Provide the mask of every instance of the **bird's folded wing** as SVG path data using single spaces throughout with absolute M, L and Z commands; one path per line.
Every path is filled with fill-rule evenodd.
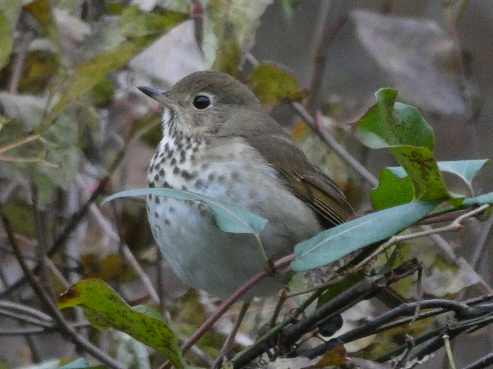
M 353 211 L 342 192 L 333 181 L 316 167 L 310 163 L 304 154 L 288 135 L 280 134 L 270 134 L 268 135 L 252 135 L 245 138 L 250 145 L 257 149 L 266 160 L 279 174 L 279 178 L 296 196 L 304 201 L 316 212 L 324 226 L 328 228 L 345 222 L 351 215 Z

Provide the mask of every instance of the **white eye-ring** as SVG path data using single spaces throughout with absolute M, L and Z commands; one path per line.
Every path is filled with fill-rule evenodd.
M 199 110 L 200 111 L 206 110 L 208 108 L 212 105 L 212 102 L 210 97 L 204 94 L 200 94 L 196 96 L 195 97 L 192 103 L 195 109 Z

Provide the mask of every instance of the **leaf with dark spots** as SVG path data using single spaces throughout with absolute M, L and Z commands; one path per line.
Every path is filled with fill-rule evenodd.
M 396 102 L 397 91 L 385 87 L 376 92 L 377 103 L 369 109 L 365 115 L 352 125 L 355 134 L 364 145 L 371 148 L 389 148 L 412 182 L 413 193 L 412 200 L 432 200 L 439 199 L 448 200 L 455 206 L 459 206 L 464 199 L 449 192 L 444 181 L 438 165 L 433 156 L 434 140 L 433 130 L 424 119 L 416 108 L 408 105 Z M 372 200 L 377 208 L 382 209 L 382 206 L 392 206 L 392 202 L 387 203 L 386 197 L 395 197 L 394 192 L 387 192 L 395 190 L 395 184 L 380 183 L 380 187 L 389 189 L 386 191 L 380 190 L 372 195 Z M 386 177 L 382 180 L 390 180 L 395 182 L 395 178 Z
M 163 317 L 159 319 L 157 311 L 150 314 L 146 308 L 138 307 L 132 308 L 110 287 L 104 281 L 97 279 L 86 279 L 71 286 L 68 291 L 61 295 L 58 303 L 59 309 L 78 306 L 82 308 L 88 320 L 96 327 L 102 329 L 114 328 L 126 333 L 141 342 L 157 350 L 167 357 L 177 369 L 183 368 L 181 354 L 176 336 Z

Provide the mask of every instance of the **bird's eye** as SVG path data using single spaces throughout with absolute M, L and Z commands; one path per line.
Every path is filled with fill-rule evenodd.
M 195 97 L 193 101 L 193 105 L 196 109 L 200 110 L 204 110 L 208 108 L 210 106 L 211 102 L 210 98 L 207 96 L 203 95 L 199 95 Z

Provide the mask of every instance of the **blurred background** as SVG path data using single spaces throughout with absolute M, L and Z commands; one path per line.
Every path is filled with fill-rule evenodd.
M 144 202 L 139 199 L 99 205 L 105 197 L 120 190 L 146 187 L 146 169 L 161 136 L 160 107 L 136 89 L 140 84 L 166 89 L 191 72 L 210 68 L 226 71 L 249 85 L 270 112 L 298 141 L 309 157 L 339 184 L 356 210 L 371 210 L 370 190 L 374 187 L 335 154 L 304 123 L 287 102 L 298 101 L 376 178 L 385 167 L 398 164 L 389 151 L 365 149 L 354 137 L 349 126 L 375 103 L 374 93 L 383 86 L 397 89 L 398 101 L 418 107 L 435 132 L 435 160 L 487 159 L 493 157 L 491 126 L 493 109 L 493 3 L 488 0 L 269 0 L 171 0 L 97 1 L 89 0 L 0 1 L 0 198 L 28 267 L 35 270 L 40 284 L 54 297 L 82 278 L 99 277 L 110 283 L 132 305 L 144 302 L 158 306 L 174 321 L 179 337 L 188 336 L 218 303 L 201 293 L 187 292 L 160 257 L 147 224 Z M 11 249 L 4 229 L 0 233 L 0 367 L 19 367 L 79 357 L 72 344 L 58 332 L 42 303 L 37 299 Z M 492 240 L 489 234 L 492 221 L 471 220 L 461 232 L 446 236 L 457 258 L 467 261 L 470 270 L 458 270 L 429 243 L 423 241 L 412 250 L 426 266 L 430 296 L 464 299 L 491 291 Z M 454 340 L 452 347 L 457 366 L 462 367 L 491 351 L 493 329 L 487 327 Z M 127 347 L 127 352 L 141 352 L 114 332 L 92 330 L 80 311 L 65 314 L 67 319 L 83 326 L 81 332 L 106 351 L 117 352 L 116 347 Z M 493 173 L 488 164 L 474 181 L 472 190 L 446 176 L 453 191 L 467 195 L 491 192 Z M 214 357 L 234 317 L 234 312 L 201 342 L 205 353 Z M 382 347 L 373 339 L 355 348 L 357 355 L 370 357 Z M 449 367 L 441 349 L 423 368 Z M 374 307 L 362 307 L 355 322 L 373 314 Z M 400 342 L 399 333 L 386 336 L 383 346 Z M 37 323 L 13 317 L 13 312 L 38 319 Z M 251 344 L 252 337 L 239 335 L 238 345 Z M 160 359 L 147 355 L 149 365 L 156 366 Z M 195 351 L 197 363 L 204 357 Z

